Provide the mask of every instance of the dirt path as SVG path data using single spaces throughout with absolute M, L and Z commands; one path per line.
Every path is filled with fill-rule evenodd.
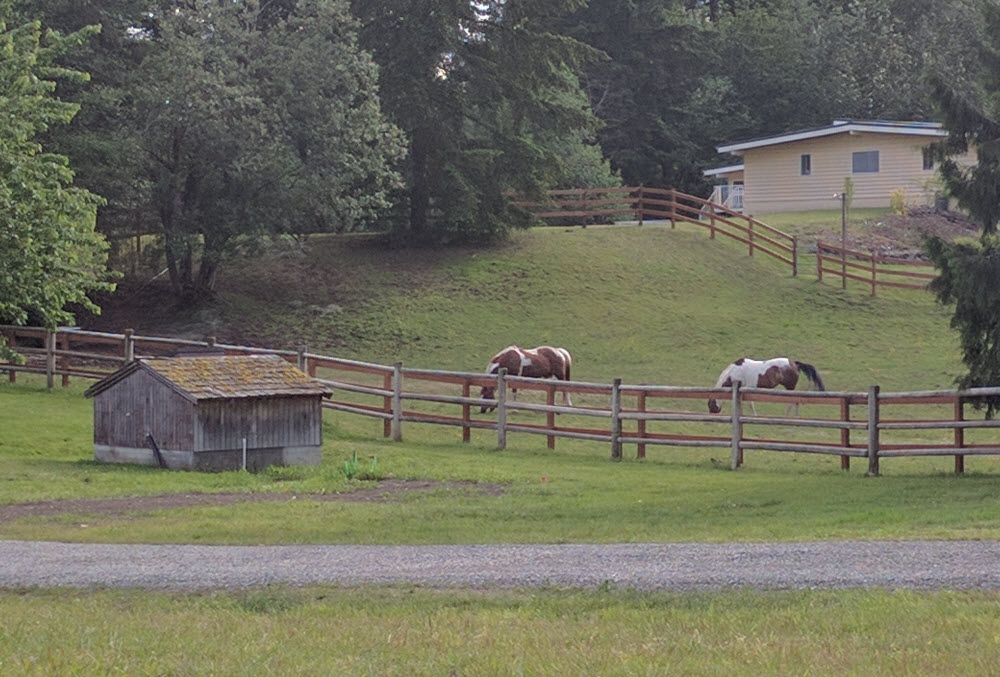
M 315 501 L 380 502 L 399 500 L 409 492 L 442 489 L 463 489 L 470 495 L 497 495 L 503 491 L 499 485 L 469 482 L 442 482 L 434 480 L 382 480 L 377 486 L 340 493 L 179 493 L 120 498 L 70 499 L 0 505 L 0 522 L 26 517 L 65 514 L 86 514 L 113 515 L 197 506 L 212 506 L 251 502 L 282 502 L 304 498 Z

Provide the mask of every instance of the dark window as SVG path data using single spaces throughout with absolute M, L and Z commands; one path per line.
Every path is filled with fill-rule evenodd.
M 854 152 L 852 155 L 852 169 L 853 173 L 877 173 L 879 170 L 879 151 L 874 151 Z
M 930 170 L 934 168 L 934 160 L 933 155 L 930 148 L 926 147 L 922 149 L 923 155 L 923 170 Z
M 811 154 L 802 154 L 800 160 L 800 171 L 801 175 L 811 175 Z

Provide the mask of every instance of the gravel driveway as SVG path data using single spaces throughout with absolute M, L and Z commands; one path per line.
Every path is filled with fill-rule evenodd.
M 345 585 L 408 583 L 430 586 L 512 587 L 553 586 L 596 586 L 606 583 L 643 589 L 712 589 L 751 586 L 765 588 L 820 588 L 875 587 L 925 589 L 948 588 L 1000 588 L 1000 541 L 865 541 L 728 544 L 497 545 L 393 546 L 318 545 L 306 546 L 233 546 L 78 544 L 0 540 L 0 587 L 60 586 L 81 587 L 136 587 L 156 589 L 242 588 L 273 583 L 296 585 L 325 583 Z

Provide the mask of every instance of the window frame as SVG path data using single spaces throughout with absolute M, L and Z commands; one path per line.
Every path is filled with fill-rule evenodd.
M 800 176 L 807 176 L 811 175 L 811 153 L 805 153 L 800 155 Z
M 872 174 L 880 172 L 880 161 L 879 150 L 875 149 L 864 151 L 856 151 L 852 152 L 852 174 Z M 874 163 L 869 162 L 874 157 Z

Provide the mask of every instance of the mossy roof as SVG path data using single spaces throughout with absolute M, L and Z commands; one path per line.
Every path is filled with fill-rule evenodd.
M 237 356 L 200 356 L 138 359 L 90 387 L 84 394 L 88 397 L 93 397 L 139 370 L 145 371 L 191 400 L 271 397 L 276 396 L 329 396 L 329 389 L 308 376 L 296 367 L 277 355 L 243 355 Z

